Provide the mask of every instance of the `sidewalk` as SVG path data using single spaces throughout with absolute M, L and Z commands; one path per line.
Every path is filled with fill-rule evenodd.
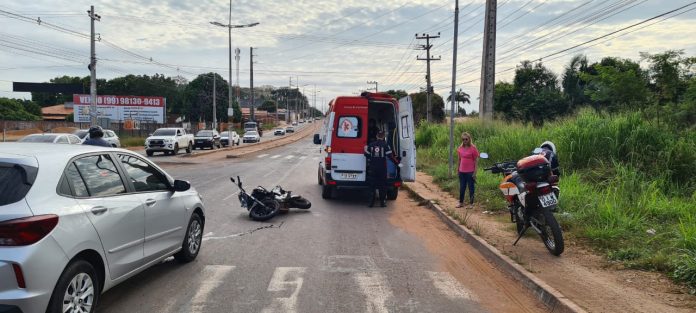
M 696 296 L 686 294 L 685 289 L 673 284 L 664 274 L 623 269 L 597 255 L 573 238 L 566 238 L 566 248 L 562 257 L 555 257 L 548 253 L 538 236 L 524 236 L 516 246 L 511 246 L 516 238 L 513 224 L 509 222 L 509 215 L 505 210 L 500 214 L 490 214 L 477 207 L 472 209 L 456 208 L 457 200 L 439 188 L 427 174 L 418 171 L 415 183 L 407 183 L 407 187 L 421 196 L 438 204 L 444 211 L 455 212 L 466 220 L 466 228 L 482 238 L 525 269 L 582 308 L 590 312 L 693 312 L 696 307 Z

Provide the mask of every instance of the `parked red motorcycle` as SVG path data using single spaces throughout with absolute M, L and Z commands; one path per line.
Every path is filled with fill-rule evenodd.
M 553 213 L 557 210 L 559 192 L 557 175 L 553 175 L 549 161 L 535 150 L 535 155 L 526 157 L 516 162 L 511 161 L 496 163 L 491 167 L 483 169 L 495 173 L 500 173 L 503 177 L 499 187 L 507 201 L 511 219 L 517 226 L 518 237 L 513 246 L 517 243 L 529 228 L 534 229 L 540 236 L 544 244 L 551 254 L 558 256 L 562 254 L 564 250 L 563 233 Z M 488 158 L 488 154 L 482 153 L 482 158 Z

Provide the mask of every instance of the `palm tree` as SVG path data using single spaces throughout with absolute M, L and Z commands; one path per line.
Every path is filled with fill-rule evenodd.
M 460 109 L 459 104 L 460 102 L 465 103 L 471 103 L 470 100 L 470 95 L 460 89 L 459 90 L 455 92 L 455 103 L 458 111 Z M 448 96 L 447 101 L 450 102 L 452 101 L 452 95 Z
M 587 73 L 588 69 L 588 61 L 585 55 L 580 54 L 573 57 L 568 65 L 565 69 L 564 73 L 562 76 L 562 81 L 563 91 L 570 101 L 572 107 L 583 103 L 586 98 L 584 91 L 585 84 L 580 77 L 580 73 Z

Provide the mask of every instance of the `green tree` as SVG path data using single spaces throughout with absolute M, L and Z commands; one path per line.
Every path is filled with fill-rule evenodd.
M 455 92 L 455 101 L 458 111 L 460 112 L 464 112 L 463 116 L 464 115 L 466 115 L 465 111 L 459 105 L 459 103 L 466 103 L 470 104 L 471 103 L 470 99 L 470 95 L 460 89 L 459 90 Z M 452 95 L 450 94 L 447 98 L 447 102 L 451 102 L 452 100 Z M 460 114 L 458 115 L 463 115 L 460 113 Z
M 202 121 L 207 122 L 212 122 L 213 120 L 213 77 L 215 77 L 216 103 L 216 110 L 218 122 L 227 121 L 228 95 L 228 84 L 218 73 L 208 73 L 199 75 L 187 85 L 183 95 L 184 107 L 187 108 L 187 112 L 183 112 L 189 121 L 194 122 Z
M 692 64 L 692 59 L 683 57 L 685 51 L 681 50 L 669 50 L 663 53 L 653 54 L 642 52 L 640 54 L 642 59 L 649 61 L 648 73 L 650 81 L 650 89 L 654 92 L 659 105 L 663 105 L 670 102 L 674 103 L 678 102 L 679 97 L 684 93 L 687 87 L 687 80 L 690 73 L 689 70 Z
M 515 86 L 511 83 L 501 81 L 495 84 L 494 91 L 494 105 L 493 110 L 507 120 L 519 119 L 520 117 L 518 113 L 515 108 Z
M 404 90 L 389 90 L 385 92 L 398 100 L 402 98 L 407 96 L 409 94 Z
M 41 119 L 40 116 L 34 115 L 26 111 L 22 103 L 23 100 L 4 98 L 0 98 L 0 120 L 30 121 L 39 120 Z
M 414 119 L 418 124 L 421 120 L 425 120 L 427 116 L 427 95 L 425 91 L 422 92 L 409 94 L 411 95 L 414 113 Z M 437 94 L 432 94 L 431 99 L 431 122 L 442 122 L 445 116 L 444 109 L 444 101 L 442 97 Z
M 276 111 L 276 101 L 270 100 L 265 100 L 262 105 L 260 105 L 257 109 L 266 111 L 270 113 L 275 113 Z
M 514 89 L 513 114 L 519 118 L 524 122 L 530 122 L 537 126 L 542 126 L 545 121 L 554 119 L 568 112 L 569 106 L 562 93 L 558 85 L 558 80 L 556 75 L 540 63 L 533 64 L 529 61 L 523 61 L 520 66 L 516 69 L 514 81 L 513 80 Z
M 598 64 L 593 64 L 592 68 L 597 74 L 580 73 L 580 77 L 589 84 L 584 92 L 592 101 L 596 109 L 606 109 L 611 112 L 615 112 L 623 108 L 632 108 L 637 107 L 642 109 L 647 100 L 648 93 L 646 76 L 638 64 L 630 60 L 613 58 L 605 58 Z
M 73 99 L 73 94 L 61 93 L 32 92 L 31 92 L 32 100 L 40 106 L 42 107 L 51 106 L 67 102 L 71 102 Z M 89 76 L 82 77 L 70 76 L 61 76 L 49 80 L 50 83 L 71 84 L 83 85 L 83 93 L 89 94 L 90 80 Z M 98 81 L 98 88 L 106 81 L 102 79 Z
M 566 67 L 562 76 L 562 82 L 563 92 L 570 102 L 571 109 L 587 102 L 587 97 L 584 92 L 586 83 L 580 76 L 581 73 L 588 73 L 589 68 L 586 56 L 582 55 L 577 55 L 572 58 L 570 62 Z

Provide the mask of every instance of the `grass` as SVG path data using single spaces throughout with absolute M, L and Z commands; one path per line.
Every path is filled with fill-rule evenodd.
M 145 137 L 133 137 L 127 136 L 129 137 L 120 137 L 121 146 L 125 148 L 126 147 L 128 147 L 143 146 L 145 141 Z
M 480 170 L 496 161 L 517 160 L 527 155 L 544 140 L 551 140 L 556 144 L 563 174 L 560 183 L 561 192 L 559 221 L 568 236 L 586 242 L 609 259 L 633 268 L 665 272 L 676 280 L 696 289 L 696 178 L 696 130 L 676 130 L 644 120 L 637 114 L 605 116 L 585 111 L 575 117 L 551 123 L 540 129 L 520 124 L 497 121 L 485 125 L 476 119 L 455 125 L 455 135 L 465 131 L 471 133 L 475 143 L 480 151 L 489 153 L 491 159 L 481 161 L 477 175 L 476 199 L 490 211 L 506 210 L 506 202 L 497 187 L 502 177 Z M 449 130 L 447 125 L 422 124 L 417 131 L 416 138 L 418 150 L 419 169 L 433 176 L 435 183 L 454 196 L 458 197 L 458 182 L 456 176 L 450 177 L 448 173 Z

